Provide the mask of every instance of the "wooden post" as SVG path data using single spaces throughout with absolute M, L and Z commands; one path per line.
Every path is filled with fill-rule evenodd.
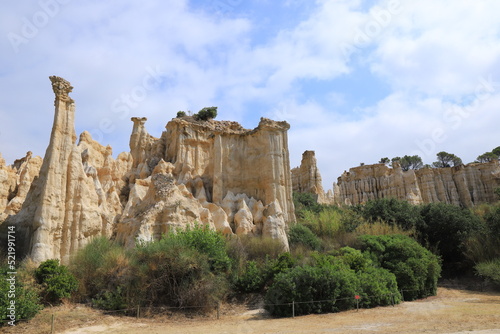
M 402 288 L 400 292 L 401 294 L 402 302 L 404 302 L 404 296 Z
M 293 300 L 292 302 L 292 316 L 294 319 L 295 315 L 295 305 Z
M 356 299 L 356 304 L 357 312 L 359 312 L 359 299 Z
M 56 315 L 52 314 L 51 321 L 51 334 L 54 334 L 54 326 L 55 316 Z
M 136 317 L 139 318 L 140 318 L 140 305 L 137 305 L 137 310 Z
M 220 318 L 220 304 L 221 304 L 219 300 L 217 303 L 217 320 L 221 319 Z

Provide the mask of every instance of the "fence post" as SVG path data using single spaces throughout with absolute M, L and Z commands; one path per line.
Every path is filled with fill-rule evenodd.
M 220 318 L 220 301 L 218 301 L 217 304 L 217 320 L 221 319 Z
M 55 316 L 56 315 L 52 314 L 51 319 L 51 334 L 55 333 L 54 332 L 54 326 Z
M 402 288 L 400 292 L 401 294 L 402 302 L 404 302 L 404 297 L 403 290 Z
M 136 317 L 139 318 L 140 318 L 140 305 L 137 305 L 137 310 Z
M 293 300 L 292 302 L 292 316 L 294 319 L 295 315 L 295 305 Z
M 391 294 L 392 306 L 395 307 L 395 299 L 394 294 Z

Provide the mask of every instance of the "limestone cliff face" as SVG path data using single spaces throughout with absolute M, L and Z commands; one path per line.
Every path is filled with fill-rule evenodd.
M 317 166 L 317 162 L 314 151 L 305 151 L 302 156 L 301 166 L 291 169 L 292 177 L 293 191 L 299 193 L 312 193 L 316 198 L 318 203 L 323 204 L 333 204 L 333 194 L 331 191 L 327 193 L 324 192 L 322 184 L 322 179 L 319 170 Z
M 146 118 L 132 117 L 133 126 L 130 142 L 130 153 L 122 153 L 114 160 L 111 147 L 102 145 L 92 139 L 88 132 L 82 132 L 77 145 L 74 124 L 75 103 L 69 96 L 73 88 L 65 79 L 50 76 L 55 97 L 55 115 L 50 141 L 44 159 L 29 155 L 8 167 L 0 156 L 0 220 L 2 229 L 13 225 L 17 227 L 19 256 L 27 255 L 37 262 L 57 258 L 68 264 L 70 256 L 96 236 L 113 237 L 131 247 L 139 240 L 146 241 L 157 239 L 163 235 L 198 223 L 226 234 L 248 235 L 273 238 L 281 242 L 284 250 L 289 249 L 286 233 L 288 223 L 295 220 L 292 196 L 292 187 L 287 142 L 288 123 L 263 119 L 255 130 L 245 130 L 236 122 L 198 121 L 191 117 L 177 118 L 168 123 L 165 132 L 158 138 L 151 136 L 145 128 Z
M 425 168 L 417 170 L 402 171 L 401 167 L 390 168 L 383 164 L 366 165 L 352 168 L 341 176 L 334 187 L 335 201 L 340 204 L 360 204 L 372 199 L 385 198 L 389 197 L 406 200 L 414 204 L 441 202 L 469 207 L 477 204 L 496 201 L 494 189 L 500 186 L 500 166 L 498 160 L 487 163 L 476 163 L 448 168 Z
M 175 118 L 167 124 L 166 130 L 160 138 L 151 137 L 145 129 L 145 118 L 132 118 L 134 127 L 130 142 L 131 153 L 133 158 L 130 183 L 130 200 L 138 204 L 133 207 L 127 207 L 117 226 L 117 238 L 130 245 L 136 240 L 151 240 L 175 228 L 183 228 L 198 223 L 217 229 L 226 234 L 266 236 L 279 240 L 285 250 L 289 248 L 286 233 L 287 224 L 295 220 L 292 194 L 287 141 L 288 123 L 263 119 L 255 130 L 246 130 L 237 123 L 224 121 L 197 121 L 191 117 Z M 158 198 L 160 182 L 168 195 Z M 263 214 L 270 206 L 277 206 L 268 215 Z M 267 230 L 276 232 L 265 234 Z

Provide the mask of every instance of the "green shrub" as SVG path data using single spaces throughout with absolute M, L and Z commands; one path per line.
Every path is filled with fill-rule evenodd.
M 206 227 L 198 225 L 193 228 L 182 231 L 178 231 L 177 233 L 168 235 L 166 238 L 177 240 L 181 243 L 206 255 L 212 271 L 219 273 L 226 272 L 231 268 L 231 260 L 228 255 L 226 245 L 226 240 L 222 234 Z
M 317 198 L 313 194 L 309 193 L 305 193 L 293 192 L 293 198 L 295 209 L 300 219 L 303 217 L 303 211 L 310 211 L 314 213 L 319 213 L 323 208 L 323 206 L 317 202 Z
M 321 247 L 321 241 L 307 226 L 300 224 L 295 224 L 290 227 L 288 234 L 288 238 L 290 246 L 292 247 L 300 245 L 307 247 L 313 250 L 319 250 Z
M 353 308 L 356 306 L 354 297 L 359 289 L 359 281 L 354 271 L 346 267 L 331 266 L 318 266 L 314 267 L 310 266 L 297 267 L 281 273 L 276 276 L 273 283 L 268 290 L 265 296 L 266 309 L 274 316 L 292 316 L 292 301 L 295 305 L 295 315 L 317 313 L 336 312 Z
M 369 254 L 375 264 L 388 270 L 395 275 L 399 290 L 404 290 L 404 300 L 413 300 L 419 298 L 424 298 L 431 295 L 435 295 L 437 291 L 437 281 L 440 276 L 441 269 L 438 257 L 423 247 L 414 240 L 406 236 L 398 235 L 393 235 L 375 236 L 366 235 L 358 237 L 362 244 L 361 249 Z
M 135 254 L 136 264 L 134 271 L 138 276 L 138 288 L 137 292 L 141 298 L 140 302 L 152 305 L 166 305 L 180 307 L 188 307 L 197 306 L 207 310 L 213 307 L 217 301 L 223 297 L 227 289 L 227 283 L 224 277 L 211 272 L 209 257 L 193 247 L 187 245 L 183 237 L 173 237 L 168 236 L 158 241 L 147 243 L 137 246 Z
M 126 292 L 121 286 L 117 286 L 115 290 L 107 290 L 102 293 L 98 295 L 98 297 L 92 299 L 92 303 L 95 307 L 106 310 L 125 310 L 128 306 L 126 298 Z
M 205 107 L 202 109 L 196 114 L 194 116 L 197 120 L 201 120 L 205 121 L 207 120 L 216 118 L 217 114 L 217 107 Z
M 368 201 L 362 208 L 362 216 L 369 222 L 375 222 L 382 221 L 392 225 L 396 225 L 400 227 L 404 230 L 410 230 L 414 229 L 421 224 L 421 218 L 418 206 L 410 204 L 408 201 L 391 198 L 381 198 L 383 199 L 372 200 Z
M 357 273 L 360 285 L 360 294 L 359 307 L 368 308 L 379 306 L 385 306 L 390 305 L 393 303 L 399 303 L 401 300 L 401 296 L 398 287 L 395 275 L 384 268 L 378 268 L 372 266 L 366 267 L 359 271 Z
M 2 266 L 0 269 L 0 326 L 6 325 L 6 324 L 14 320 L 13 324 L 17 324 L 19 320 L 28 320 L 34 317 L 43 307 L 40 303 L 40 298 L 36 290 L 27 286 L 21 281 L 19 276 L 8 274 L 11 270 L 6 266 Z M 15 309 L 14 314 L 11 314 L 11 310 L 8 309 L 13 307 L 10 300 L 15 300 Z M 13 291 L 11 283 L 15 284 Z
M 50 259 L 41 263 L 34 273 L 37 282 L 43 286 L 43 292 L 44 300 L 49 303 L 59 303 L 64 298 L 69 298 L 73 292 L 75 292 L 78 288 L 78 282 L 74 275 L 70 273 L 67 267 L 59 264 L 59 260 L 55 259 Z
M 466 244 L 470 237 L 480 232 L 484 225 L 479 217 L 475 215 L 468 209 L 455 206 L 450 204 L 440 203 L 433 203 L 422 206 L 421 213 L 424 222 L 417 229 L 421 243 L 429 245 L 430 249 L 435 249 L 437 253 L 441 256 L 445 273 L 452 275 L 461 274 L 472 269 L 473 263 L 466 258 L 465 254 L 467 250 Z
M 264 287 L 265 283 L 265 279 L 264 274 L 262 269 L 260 269 L 255 261 L 247 261 L 246 266 L 244 273 L 236 277 L 234 284 L 236 289 L 241 292 L 245 293 L 260 292 Z
M 134 275 L 131 265 L 131 253 L 126 251 L 124 247 L 104 237 L 100 237 L 94 239 L 85 247 L 77 252 L 72 261 L 70 268 L 71 272 L 75 275 L 79 282 L 78 295 L 82 301 L 98 298 L 103 294 L 107 292 L 113 293 L 117 286 L 127 287 L 131 285 Z
M 475 266 L 475 269 L 478 275 L 484 278 L 489 281 L 490 281 L 499 286 L 500 286 L 500 258 L 497 258 L 497 259 L 490 261 L 480 263 Z
M 184 117 L 186 116 L 186 112 L 182 111 L 178 111 L 176 117 L 179 118 Z

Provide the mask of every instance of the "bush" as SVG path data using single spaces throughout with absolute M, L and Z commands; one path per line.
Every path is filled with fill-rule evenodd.
M 317 202 L 317 198 L 313 194 L 309 193 L 303 193 L 293 192 L 293 198 L 295 209 L 299 217 L 302 218 L 302 211 L 306 210 L 311 211 L 314 213 L 318 213 L 322 210 L 323 206 Z
M 16 324 L 20 320 L 28 320 L 34 317 L 43 307 L 40 303 L 40 298 L 36 290 L 27 286 L 21 281 L 17 275 L 15 276 L 15 285 L 14 290 L 11 290 L 12 286 L 11 284 L 12 280 L 8 280 L 12 276 L 7 273 L 12 271 L 6 266 L 2 266 L 0 269 L 0 327 L 14 320 Z M 15 300 L 15 319 L 14 315 L 10 315 L 10 310 L 7 308 L 11 307 L 11 300 Z
M 499 286 L 500 286 L 500 258 L 494 260 L 480 263 L 475 266 L 475 269 L 478 275 L 484 278 L 489 281 L 490 281 Z
M 437 291 L 437 281 L 440 276 L 441 269 L 438 257 L 423 247 L 414 240 L 406 236 L 399 235 L 385 236 L 375 236 L 366 235 L 358 237 L 362 243 L 361 249 L 369 254 L 375 264 L 388 270 L 395 275 L 399 290 L 404 290 L 404 300 L 410 300 L 435 295 Z
M 432 203 L 423 206 L 421 210 L 423 221 L 417 230 L 422 244 L 428 244 L 431 249 L 435 249 L 442 258 L 445 272 L 449 275 L 461 274 L 472 269 L 473 263 L 466 258 L 465 254 L 467 249 L 466 244 L 468 239 L 480 231 L 483 225 L 479 217 L 475 215 L 468 209 L 444 203 Z
M 182 111 L 178 111 L 176 117 L 179 118 L 184 117 L 186 116 L 186 112 Z
M 356 306 L 354 297 L 359 289 L 359 281 L 354 271 L 346 267 L 342 267 L 331 265 L 325 266 L 310 266 L 296 267 L 292 269 L 276 275 L 274 282 L 266 293 L 265 297 L 266 309 L 274 316 L 292 316 L 292 302 L 295 302 L 295 315 L 317 313 L 336 312 L 353 308 Z
M 94 239 L 85 247 L 77 252 L 72 261 L 70 268 L 71 272 L 75 275 L 79 282 L 78 294 L 81 300 L 99 298 L 107 292 L 116 294 L 116 290 L 118 286 L 127 287 L 130 285 L 134 275 L 131 266 L 131 253 L 126 251 L 122 246 L 104 237 L 100 237 Z
M 194 115 L 195 119 L 205 121 L 207 120 L 216 118 L 217 114 L 217 107 L 204 107 L 204 108 L 200 110 L 197 114 Z
M 245 293 L 260 292 L 264 288 L 265 282 L 264 274 L 262 269 L 260 269 L 255 261 L 248 261 L 244 273 L 241 275 L 236 277 L 234 284 L 236 289 L 241 292 Z
M 138 301 L 142 304 L 147 303 L 151 305 L 166 305 L 178 307 L 190 307 L 195 306 L 207 310 L 212 308 L 218 300 L 222 298 L 226 291 L 227 283 L 223 277 L 210 272 L 209 256 L 187 245 L 182 237 L 173 237 L 168 236 L 156 242 L 146 243 L 137 247 L 135 255 L 136 261 L 136 266 L 134 270 L 139 277 L 137 294 L 142 298 Z
M 74 275 L 70 273 L 67 267 L 59 264 L 59 260 L 55 259 L 47 260 L 41 263 L 35 271 L 35 277 L 38 283 L 43 286 L 43 292 L 44 300 L 49 303 L 60 303 L 62 298 L 69 298 L 73 292 L 75 292 L 78 288 L 78 282 Z
M 181 243 L 204 254 L 208 257 L 208 261 L 211 270 L 217 273 L 221 273 L 229 271 L 231 264 L 231 260 L 228 255 L 226 247 L 226 240 L 222 234 L 206 227 L 197 225 L 193 228 L 178 232 L 174 234 L 169 234 L 166 238 L 177 240 Z
M 421 224 L 421 218 L 418 206 L 413 205 L 404 200 L 399 200 L 392 198 L 381 198 L 383 199 L 372 200 L 368 201 L 362 208 L 362 215 L 367 221 L 373 223 L 381 221 L 388 223 L 390 225 L 395 225 L 400 227 L 404 230 L 410 230 L 414 229 Z
M 384 268 L 370 267 L 365 268 L 357 273 L 360 285 L 360 296 L 359 307 L 368 308 L 379 306 L 385 306 L 401 302 L 401 297 L 395 275 Z
M 312 250 L 319 250 L 321 247 L 321 241 L 307 226 L 300 224 L 295 224 L 290 227 L 288 234 L 288 238 L 290 246 L 293 247 L 300 245 L 307 247 Z

